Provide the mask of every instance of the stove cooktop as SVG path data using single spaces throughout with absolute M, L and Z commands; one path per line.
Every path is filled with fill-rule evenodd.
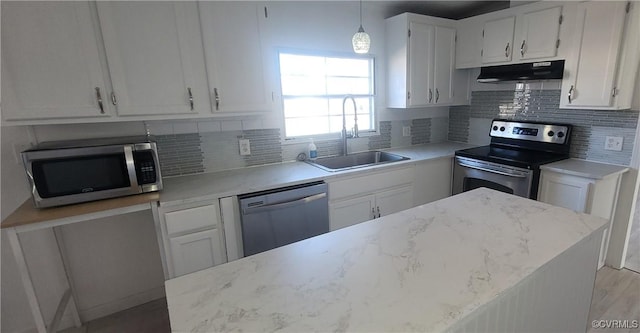
M 541 165 L 562 160 L 569 158 L 569 154 L 565 153 L 557 153 L 533 150 L 519 148 L 515 148 L 493 145 L 484 146 L 460 150 L 456 151 L 454 155 L 458 156 L 470 158 L 522 168 L 526 169 L 537 170 Z

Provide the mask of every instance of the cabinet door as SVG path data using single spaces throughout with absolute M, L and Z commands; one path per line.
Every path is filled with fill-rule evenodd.
M 581 3 L 578 7 L 572 55 L 567 60 L 565 66 L 565 74 L 562 81 L 560 107 L 568 108 L 585 107 L 608 107 L 612 106 L 614 83 L 616 79 L 617 62 L 622 38 L 622 32 L 625 21 L 625 2 L 608 2 L 592 1 L 585 3 Z
M 375 208 L 375 195 L 368 195 L 352 199 L 338 201 L 330 204 L 330 230 L 332 231 L 370 220 L 374 218 Z
M 103 34 L 108 62 L 119 115 L 145 115 L 196 114 L 200 112 L 210 112 L 210 107 L 196 2 L 149 2 L 127 1 L 113 2 L 101 1 L 97 3 L 100 22 Z
M 426 24 L 414 22 L 410 22 L 409 55 L 409 63 L 408 74 L 409 78 L 408 101 L 409 106 L 424 106 L 434 102 L 434 88 L 432 85 L 434 75 L 433 70 L 433 53 L 434 27 Z
M 424 162 L 415 165 L 414 188 L 414 206 L 425 204 L 451 196 L 452 192 L 452 168 L 453 158 L 444 158 Z
M 218 229 L 213 229 L 171 238 L 170 237 L 171 254 L 174 271 L 173 277 L 176 277 L 214 266 L 225 262 L 224 257 L 224 250 L 221 239 L 220 233 Z
M 512 57 L 513 40 L 515 17 L 509 17 L 501 19 L 486 22 L 484 26 L 483 46 L 482 63 L 494 63 L 510 61 Z
M 587 204 L 591 182 L 585 179 L 550 172 L 542 171 L 538 200 L 543 202 L 573 210 L 579 212 L 587 212 Z
M 405 186 L 397 189 L 381 192 L 376 195 L 376 214 L 379 216 L 384 216 L 408 209 L 413 207 L 413 186 Z
M 450 28 L 435 26 L 434 56 L 434 83 L 435 91 L 433 99 L 434 104 L 449 104 L 453 102 L 453 96 L 454 92 L 453 88 L 455 65 L 455 47 L 456 29 Z
M 557 44 L 560 27 L 560 18 L 562 7 L 555 7 L 538 11 L 527 13 L 518 18 L 519 32 L 518 37 L 515 42 L 518 49 L 516 50 L 517 58 L 521 60 L 532 59 L 556 56 L 558 43 Z
M 457 22 L 457 37 L 455 57 L 456 57 L 456 69 L 473 68 L 482 67 L 482 23 L 472 19 L 466 19 Z
M 1 5 L 2 19 L 2 63 L 1 67 L 2 85 L 2 115 L 4 120 L 17 120 L 108 116 L 109 111 L 106 102 L 106 88 L 99 55 L 97 40 L 88 2 L 11 2 L 3 1 Z M 98 92 L 104 100 L 101 109 L 98 100 Z
M 266 13 L 263 6 L 245 2 L 221 2 L 214 1 L 199 3 L 209 85 L 215 111 L 232 112 L 270 111 L 272 106 L 272 99 L 268 76 L 265 70 L 265 62 L 268 56 L 262 47 L 266 26 L 264 22 Z

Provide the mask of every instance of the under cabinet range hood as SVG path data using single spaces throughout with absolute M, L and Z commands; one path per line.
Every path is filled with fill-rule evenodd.
M 526 81 L 539 80 L 562 79 L 564 67 L 564 60 L 557 60 L 555 61 L 551 61 L 528 63 L 524 63 L 509 65 L 482 67 L 480 74 L 477 79 L 478 82 L 483 83 L 495 83 L 505 81 Z

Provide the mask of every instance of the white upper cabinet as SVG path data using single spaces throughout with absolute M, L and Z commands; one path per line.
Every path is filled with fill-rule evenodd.
M 99 56 L 99 49 L 91 16 L 90 6 L 88 2 L 13 2 L 1 1 L 2 25 L 2 120 L 18 120 L 105 117 L 111 113 L 107 100 L 107 90 Z
M 457 21 L 457 26 L 456 59 L 455 65 L 457 69 L 473 68 L 482 67 L 482 43 L 483 39 L 482 34 L 483 23 L 481 21 L 474 18 L 470 18 Z
M 517 22 L 515 43 L 517 47 L 516 52 L 516 58 L 520 60 L 547 58 L 556 56 L 559 40 L 558 40 L 561 22 L 562 7 L 561 6 L 525 13 L 518 17 Z
M 435 96 L 433 102 L 436 104 L 449 104 L 453 102 L 454 92 L 454 74 L 456 73 L 455 66 L 455 49 L 456 29 L 437 26 L 435 28 L 434 57 L 434 62 L 437 66 L 434 66 L 434 84 Z
M 560 38 L 567 38 L 570 32 L 566 29 L 562 30 L 563 12 L 573 5 L 566 4 L 560 5 L 549 2 L 538 2 L 533 4 L 515 7 L 496 12 L 481 15 L 461 20 L 457 22 L 458 37 L 456 45 L 456 68 L 476 68 L 485 65 L 501 65 L 505 64 L 564 59 L 566 55 L 562 52 L 569 48 L 561 46 Z
M 507 62 L 511 60 L 512 56 L 515 20 L 515 16 L 504 18 L 485 22 L 483 32 L 483 41 L 482 62 L 486 64 L 491 63 Z
M 197 4 L 193 2 L 112 2 L 102 1 L 97 3 L 99 16 L 114 93 L 112 101 L 117 107 L 117 113 L 122 116 L 193 114 L 211 112 L 197 9 Z
M 200 14 L 210 92 L 214 112 L 244 112 L 267 111 L 272 109 L 272 96 L 265 62 L 268 57 L 263 47 L 267 27 L 265 23 L 267 12 L 266 7 L 246 2 L 224 2 L 212 1 L 199 3 Z
M 405 13 L 386 20 L 387 64 L 387 106 L 391 108 L 405 108 L 450 105 L 467 102 L 468 88 L 468 73 L 464 71 L 456 71 L 455 66 L 455 55 L 456 33 L 453 21 L 414 14 Z M 466 98 L 453 98 L 457 94 Z
M 409 107 L 418 106 L 423 106 L 433 102 L 433 79 L 434 75 L 433 60 L 433 53 L 434 27 L 423 23 L 413 22 L 409 22 L 409 45 L 408 78 L 409 82 L 408 86 L 407 103 Z
M 638 67 L 638 38 L 637 17 L 627 23 L 627 27 L 635 26 L 636 31 L 626 31 L 629 36 L 626 41 L 624 57 L 621 57 L 621 46 L 627 13 L 627 2 L 608 2 L 592 1 L 578 5 L 574 36 L 571 56 L 566 59 L 565 72 L 562 83 L 562 91 L 560 103 L 560 108 L 575 108 L 608 109 L 629 106 L 631 100 L 633 80 Z M 625 76 L 631 76 L 631 83 L 624 87 L 629 96 L 623 105 L 618 106 L 616 100 L 616 85 L 617 79 Z M 620 58 L 625 60 L 619 64 Z M 619 70 L 625 68 L 624 72 Z

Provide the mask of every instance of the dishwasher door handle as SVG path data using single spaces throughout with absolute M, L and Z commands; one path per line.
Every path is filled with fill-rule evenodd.
M 245 215 L 263 212 L 277 209 L 281 209 L 307 203 L 327 197 L 327 193 L 320 193 L 317 194 L 290 201 L 283 202 L 256 207 L 243 209 L 243 214 Z

